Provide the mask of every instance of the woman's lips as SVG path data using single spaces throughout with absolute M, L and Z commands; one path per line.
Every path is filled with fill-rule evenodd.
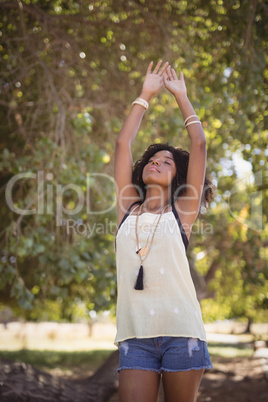
M 148 169 L 154 171 L 155 171 L 159 173 L 160 173 L 158 169 L 154 166 L 152 166 Z

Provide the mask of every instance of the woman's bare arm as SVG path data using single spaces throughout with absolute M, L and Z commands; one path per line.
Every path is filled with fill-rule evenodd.
M 198 214 L 203 190 L 205 176 L 206 162 L 206 138 L 201 124 L 197 123 L 193 123 L 188 126 L 187 129 L 191 142 L 190 154 L 187 175 L 185 196 L 180 197 L 177 203 L 180 215 L 187 226 L 190 228 L 194 222 Z M 167 88 L 175 97 L 182 114 L 184 120 L 191 116 L 196 116 L 188 119 L 187 124 L 199 120 L 187 96 L 187 92 L 182 71 L 180 74 L 180 78 L 177 77 L 175 70 L 168 67 L 164 77 L 164 83 Z
M 115 155 L 114 174 L 116 186 L 117 207 L 118 217 L 118 223 L 120 223 L 130 204 L 139 198 L 135 188 L 132 184 L 132 176 L 133 162 L 131 150 L 131 146 L 137 134 L 145 111 L 144 107 L 137 104 L 133 105 L 129 114 L 119 134 L 116 142 Z M 152 72 L 153 63 L 151 62 L 148 67 L 145 79 L 141 93 L 139 97 L 149 102 L 154 95 L 163 87 L 163 74 L 168 64 L 167 62 L 161 68 L 162 61 L 159 61 Z

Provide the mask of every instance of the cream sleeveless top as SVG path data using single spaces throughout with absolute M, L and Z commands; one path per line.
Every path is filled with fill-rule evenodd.
M 163 214 L 158 225 L 150 252 L 143 264 L 144 272 L 144 290 L 135 290 L 134 288 L 141 262 L 139 257 L 136 253 L 137 249 L 135 227 L 137 217 L 130 212 L 131 207 L 138 202 L 131 205 L 118 228 L 115 240 L 117 276 L 117 306 L 116 321 L 117 331 L 114 343 L 117 347 L 119 342 L 131 338 L 148 338 L 162 336 L 174 336 L 191 337 L 206 341 L 206 336 L 200 307 L 192 279 L 186 254 L 188 240 L 174 205 L 172 205 L 172 211 Z M 140 246 L 145 246 L 148 235 L 155 227 L 158 214 L 144 213 L 139 216 L 139 225 L 138 229 Z

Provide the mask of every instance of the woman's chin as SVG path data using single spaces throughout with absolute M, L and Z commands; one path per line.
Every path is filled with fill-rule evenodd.
M 157 178 L 153 177 L 148 177 L 147 176 L 146 181 L 144 181 L 145 186 L 155 185 L 163 187 L 163 184 L 160 180 L 159 182 L 159 178 L 157 181 Z

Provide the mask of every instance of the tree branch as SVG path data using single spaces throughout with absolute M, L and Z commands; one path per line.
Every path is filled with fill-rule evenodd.
M 250 5 L 249 10 L 250 13 L 247 27 L 245 36 L 244 45 L 245 48 L 248 48 L 252 37 L 252 28 L 255 18 L 257 5 L 259 1 L 260 0 L 252 0 Z
M 220 267 L 220 263 L 219 265 L 218 261 L 213 261 L 209 269 L 204 278 L 206 285 L 215 277 L 216 272 Z

